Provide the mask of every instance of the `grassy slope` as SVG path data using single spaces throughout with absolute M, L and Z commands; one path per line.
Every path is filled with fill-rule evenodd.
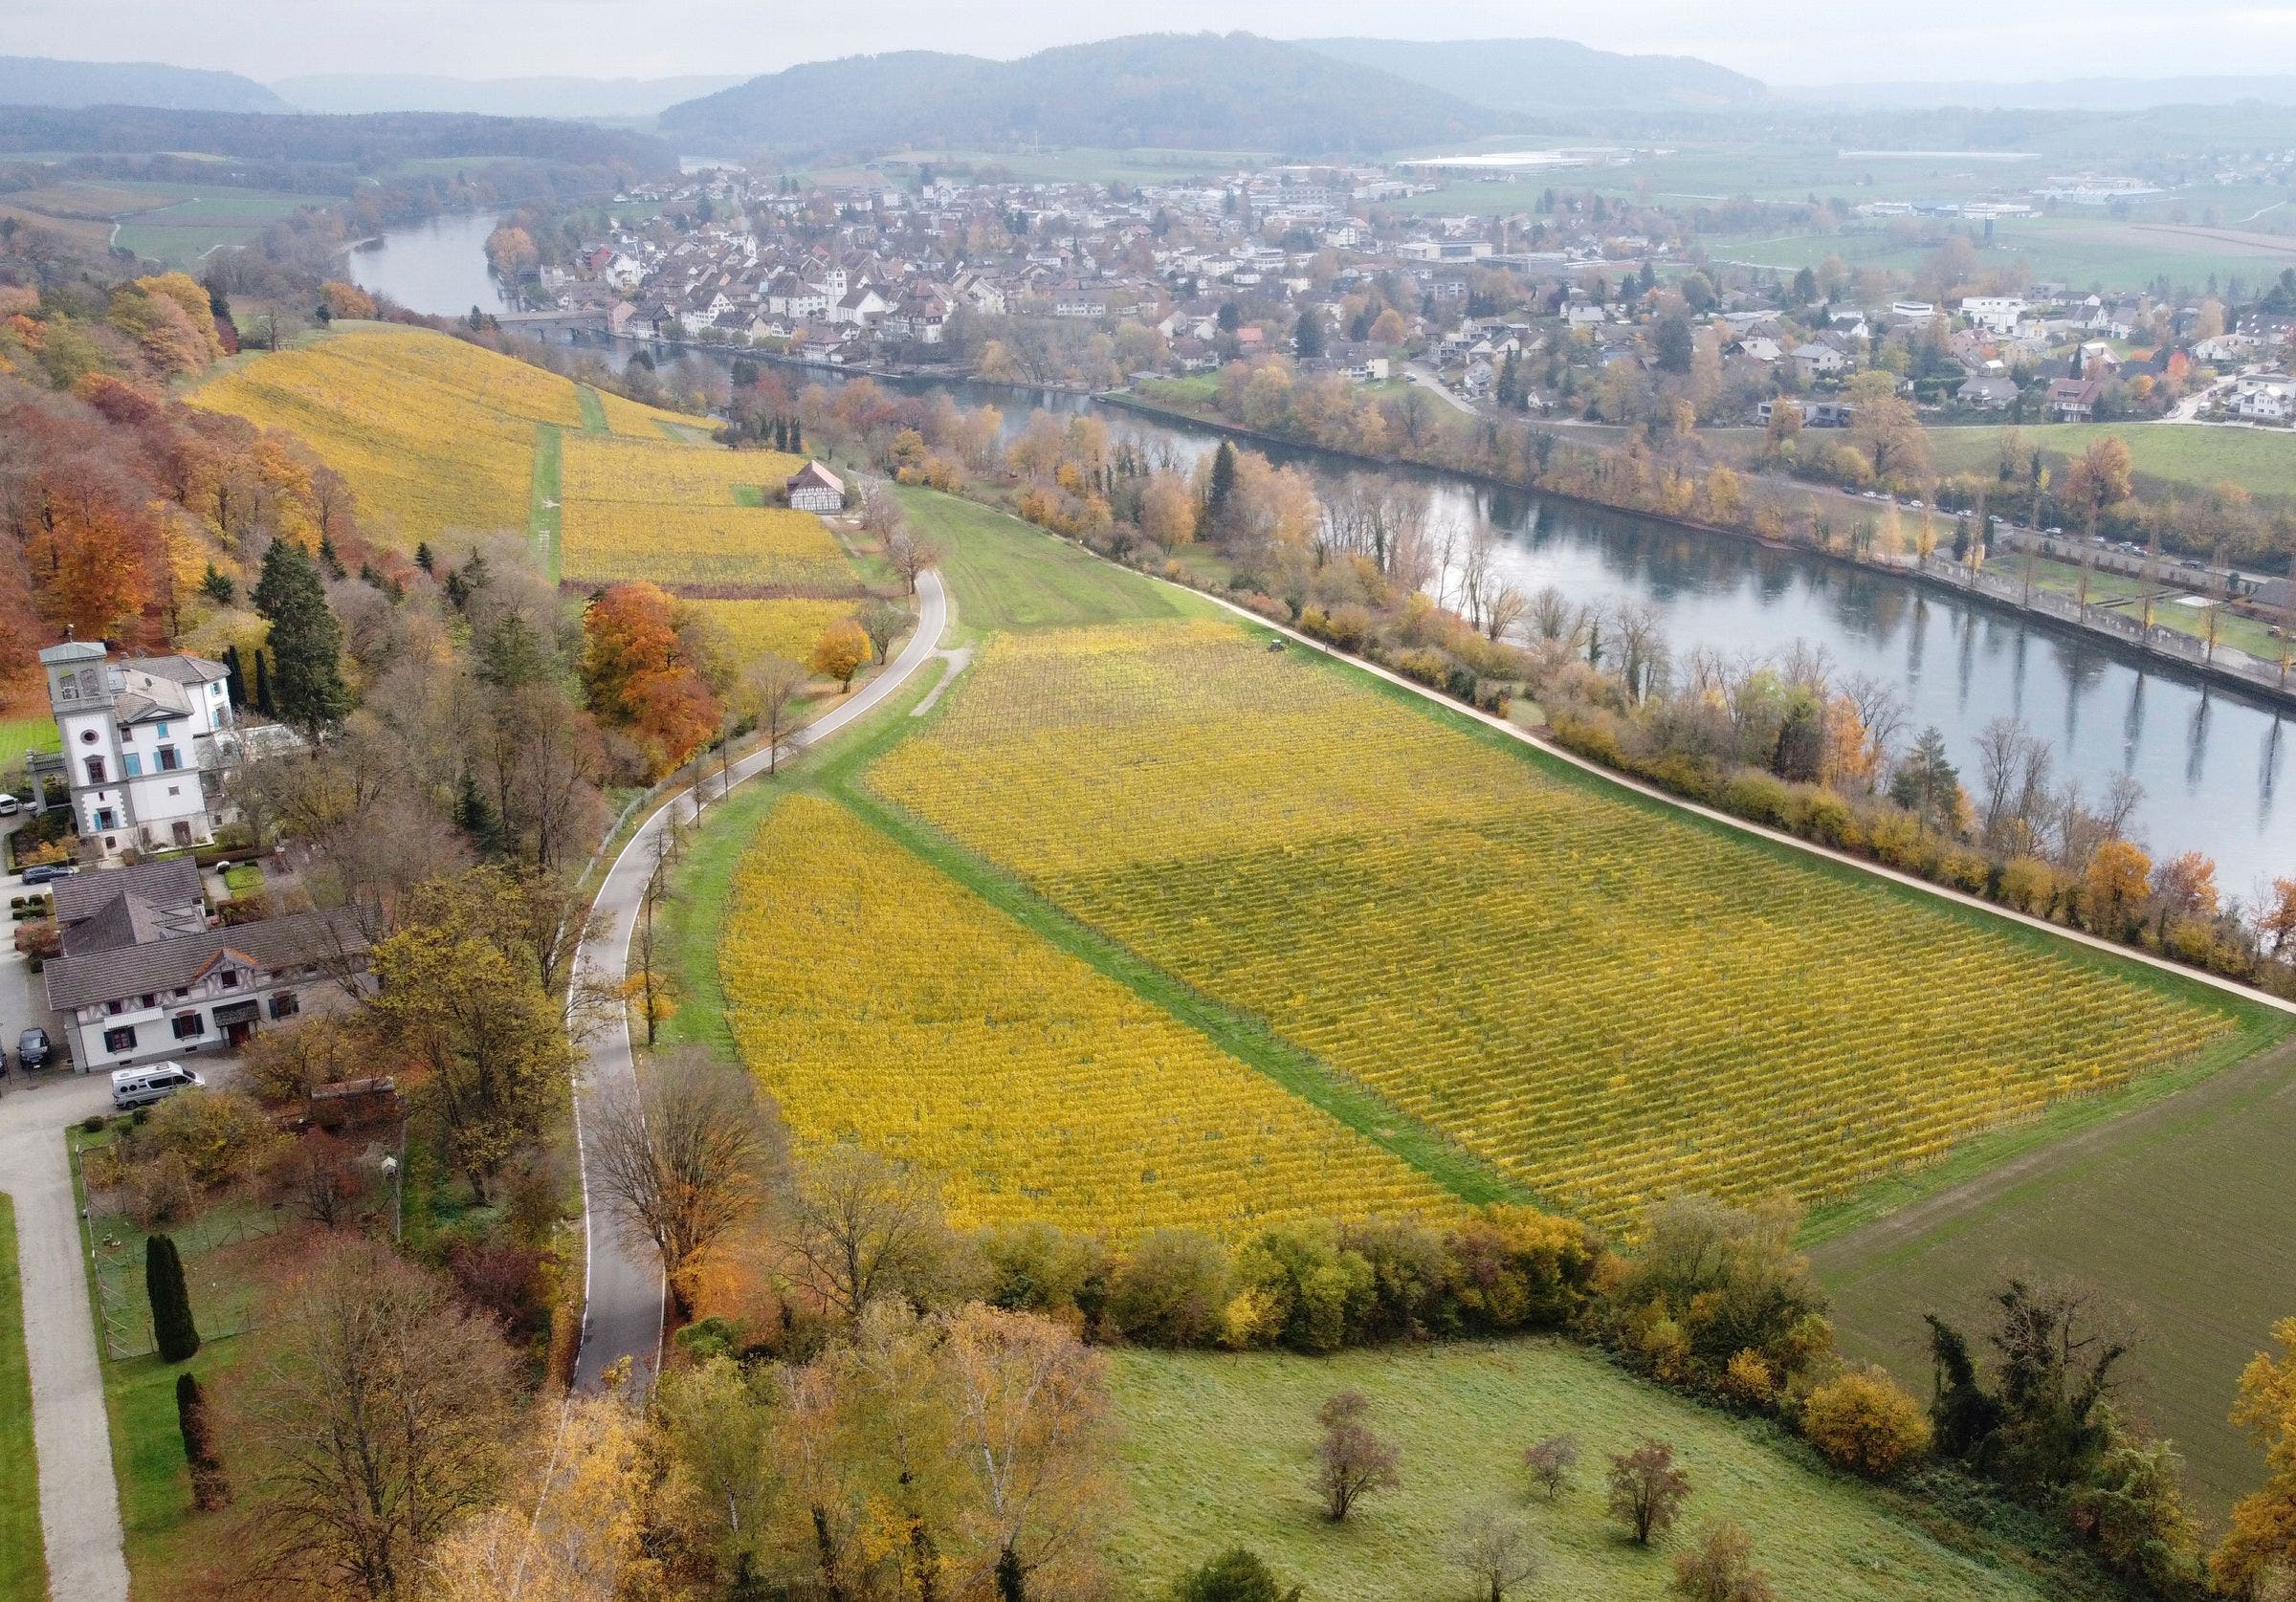
M 1961 1602 L 2049 1595 L 2023 1572 L 1943 1548 L 1862 1485 L 1825 1471 L 1758 1430 L 1628 1378 L 1585 1350 L 1556 1341 L 1532 1340 L 1347 1353 L 1340 1356 L 1112 1354 L 1129 1509 L 1115 1555 L 1131 1595 L 1151 1596 L 1175 1574 L 1233 1543 L 1251 1547 L 1317 1602 L 1448 1602 L 1473 1593 L 1442 1555 L 1464 1512 L 1499 1502 L 1532 1527 L 1548 1562 L 1533 1594 L 1601 1602 L 1668 1595 L 1669 1555 L 1622 1542 L 1603 1514 L 1602 1459 L 1654 1436 L 1674 1445 L 1693 1483 L 1687 1522 L 1729 1516 L 1750 1530 L 1779 1594 L 1799 1602 L 1876 1602 L 1952 1597 Z M 1323 1522 L 1310 1488 L 1317 1405 L 1349 1386 L 1372 1398 L 1375 1427 L 1402 1446 L 1402 1490 L 1367 1499 L 1345 1527 Z M 1523 1448 L 1552 1433 L 1576 1435 L 1583 1454 L 1577 1485 L 1551 1505 L 1527 1491 L 1518 1464 Z
M 563 431 L 558 425 L 537 422 L 529 502 L 529 532 L 543 574 L 554 583 L 561 579 Z
M 958 622 L 971 632 L 1074 625 L 1122 620 L 1141 621 L 1184 615 L 1194 604 L 1188 599 L 1056 540 L 1004 514 L 935 491 L 908 487 L 896 492 L 917 531 L 944 549 L 943 572 L 958 600 Z
M 1932 462 L 1941 472 L 1990 472 L 1998 469 L 2001 442 L 2013 431 L 2028 446 L 2061 461 L 2082 453 L 2097 438 L 2115 434 L 2127 444 L 2137 474 L 2201 489 L 2228 479 L 2255 495 L 2296 495 L 2296 438 L 2284 431 L 2224 427 L 2141 423 L 2133 424 L 2059 424 L 2013 428 L 2007 426 L 1940 428 L 1927 431 Z
M 2187 1454 L 2198 1503 L 2219 1515 L 2260 1476 L 2262 1459 L 2226 1421 L 2238 1373 L 2290 1306 L 2287 1287 L 2296 1282 L 2296 1208 L 2285 1184 L 2287 1152 L 2296 1148 L 2296 1047 L 2285 1047 L 2130 1115 L 2049 1143 L 1937 1196 L 1820 1246 L 1813 1257 L 1835 1300 L 1843 1343 L 1855 1353 L 1886 1361 L 1917 1385 L 1930 1372 L 1918 1315 L 1926 1310 L 1969 1321 L 1981 1317 L 1983 1294 L 2011 1273 L 2086 1284 L 2136 1329 L 2140 1345 L 2130 1392 L 2139 1410 Z
M 40 1602 L 48 1589 L 23 1325 L 14 1215 L 11 1199 L 0 1193 L 0 1602 Z

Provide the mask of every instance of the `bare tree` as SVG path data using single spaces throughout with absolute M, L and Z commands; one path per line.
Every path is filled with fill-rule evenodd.
M 1504 1602 L 1510 1589 L 1530 1582 L 1541 1569 L 1540 1557 L 1525 1525 L 1496 1507 L 1470 1510 L 1460 1521 L 1449 1547 L 1452 1559 L 1471 1578 L 1479 1594 L 1493 1602 Z
M 936 545 L 902 527 L 890 534 L 885 540 L 885 556 L 889 563 L 903 580 L 908 593 L 915 594 L 919 577 L 924 571 L 938 564 L 942 555 Z
M 1544 1438 L 1524 1452 L 1525 1466 L 1531 1477 L 1551 1502 L 1569 1484 L 1579 1459 L 1579 1449 L 1575 1437 L 1565 1435 Z
M 808 672 L 802 665 L 779 655 L 768 655 L 750 665 L 743 673 L 739 691 L 744 709 L 767 742 L 769 775 L 778 773 L 778 757 L 792 726 L 791 710 L 795 697 L 808 680 Z
M 1346 1389 L 1330 1397 L 1317 1412 L 1325 1433 L 1317 1447 L 1316 1484 L 1328 1520 L 1343 1522 L 1360 1499 L 1374 1491 L 1401 1487 L 1401 1450 L 1374 1434 L 1365 1421 L 1369 1401 L 1361 1393 Z
M 1867 751 L 1872 759 L 1874 772 L 1881 773 L 1888 767 L 1895 747 L 1906 727 L 1907 714 L 1904 700 L 1896 687 L 1885 679 L 1859 672 L 1843 681 L 1839 691 L 1850 700 L 1866 732 Z
M 1529 601 L 1529 618 L 1532 630 L 1541 640 L 1570 644 L 1576 628 L 1577 616 L 1570 603 L 1558 588 L 1549 585 L 1536 592 Z
M 1521 621 L 1530 604 L 1529 599 L 1512 583 L 1500 583 L 1490 590 L 1485 598 L 1483 626 L 1486 636 L 1493 642 L 1499 641 Z
M 514 1412 L 515 1356 L 490 1322 L 460 1303 L 449 1282 L 406 1261 L 379 1242 L 343 1240 L 290 1287 L 233 1385 L 233 1405 L 248 1461 L 261 1465 L 250 1507 L 254 1534 L 276 1578 L 327 1594 L 396 1599 L 409 1593 L 427 1552 L 453 1525 L 492 1499 L 502 1481 Z
M 860 521 L 866 531 L 882 538 L 888 538 L 903 528 L 906 520 L 905 513 L 898 499 L 889 487 L 881 485 L 869 491 L 864 497 Z
M 757 1212 L 785 1165 L 787 1141 L 775 1107 L 759 1097 L 746 1071 L 720 1064 L 701 1048 L 686 1045 L 664 1055 L 641 1080 L 641 1092 L 611 1095 L 592 1126 L 592 1167 L 601 1191 L 626 1240 L 656 1251 L 681 1314 L 688 1310 L 684 1274 L 695 1262 Z
M 954 1241 L 943 1216 L 937 1187 L 926 1176 L 850 1143 L 840 1141 L 797 1164 L 777 1235 L 789 1259 L 794 1278 L 833 1313 L 851 1322 L 877 1297 L 897 1296 L 920 1301 L 938 1291 L 950 1273 Z
M 1677 1466 L 1671 1445 L 1648 1438 L 1641 1446 L 1627 1453 L 1611 1456 L 1609 1477 L 1611 1516 L 1627 1526 L 1635 1543 L 1645 1546 L 1672 1526 L 1691 1490 L 1688 1476 Z

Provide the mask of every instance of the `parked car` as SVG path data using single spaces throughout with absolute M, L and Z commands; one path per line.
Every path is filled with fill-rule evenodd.
M 11 816 L 18 811 L 20 803 L 12 794 L 0 793 L 0 816 Z
M 201 1075 L 172 1061 L 115 1070 L 112 1075 L 112 1099 L 116 1109 L 125 1110 L 158 1102 L 182 1089 L 205 1086 Z
M 53 1055 L 52 1043 L 45 1030 L 35 1026 L 23 1030 L 18 1039 L 17 1055 L 19 1065 L 27 1070 L 46 1065 Z
M 65 864 L 44 864 L 25 869 L 22 875 L 23 883 L 28 887 L 45 884 L 76 874 L 77 870 L 77 866 Z

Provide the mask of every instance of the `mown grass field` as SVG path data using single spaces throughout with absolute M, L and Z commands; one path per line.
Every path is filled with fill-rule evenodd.
M 896 492 L 916 532 L 943 548 L 942 571 L 957 600 L 957 623 L 970 634 L 1181 616 L 1204 608 L 1181 594 L 1148 582 L 994 510 L 926 488 L 904 488 Z
M 18 762 L 28 751 L 55 750 L 60 748 L 60 733 L 53 717 L 44 713 L 0 716 L 0 767 Z
M 2262 1475 L 2262 1459 L 2226 1419 L 2241 1370 L 2296 1301 L 2296 1196 L 2286 1183 L 2288 1152 L 2296 1149 L 2296 1048 L 2285 1047 L 2140 1109 L 2068 1135 L 1818 1245 L 1812 1257 L 1835 1302 L 1838 1331 L 1847 1350 L 1888 1363 L 1917 1388 L 1931 1372 L 1919 1315 L 1928 1310 L 1981 1327 L 1984 1296 L 2011 1273 L 2092 1286 L 2108 1316 L 2127 1324 L 2139 1340 L 2129 1392 L 2135 1412 L 2174 1438 L 2189 1459 L 2193 1487 L 2202 1510 L 2219 1516 Z
M 2253 291 L 2296 260 L 2296 236 L 2287 236 L 2284 245 L 2216 236 L 2201 229 L 2130 222 L 2099 215 L 2000 220 L 1993 242 L 1980 250 L 1979 263 L 1989 268 L 2021 261 L 2032 279 L 2062 281 L 2080 291 L 2136 291 L 2164 276 L 2173 284 L 2200 291 L 2213 276 L 2220 288 L 2233 276 L 2241 276 Z M 1836 255 L 1852 268 L 1868 266 L 1893 272 L 1914 272 L 1936 251 L 1926 229 L 1862 224 L 1839 233 L 1812 233 L 1755 238 L 1715 238 L 1708 248 L 1717 259 L 1794 271 Z
M 1521 1594 L 1590 1602 L 1642 1602 L 1668 1595 L 1672 1546 L 1645 1551 L 1623 1540 L 1604 1514 L 1604 1458 L 1655 1437 L 1672 1443 L 1692 1483 L 1685 1525 L 1726 1517 L 1747 1529 L 1779 1596 L 1801 1602 L 2001 1602 L 2052 1594 L 2004 1557 L 1948 1549 L 1868 1489 L 1747 1425 L 1626 1377 L 1585 1350 L 1556 1341 L 1527 1340 L 1353 1352 L 1323 1360 L 1266 1354 L 1179 1355 L 1122 1350 L 1111 1353 L 1126 1509 L 1114 1555 L 1126 1595 L 1148 1602 L 1181 1573 L 1231 1545 L 1244 1544 L 1316 1602 L 1474 1602 L 1474 1588 L 1445 1557 L 1460 1516 L 1495 1503 L 1529 1526 L 1545 1561 L 1539 1580 Z M 1402 1489 L 1367 1498 L 1344 1526 L 1324 1522 L 1312 1492 L 1316 1407 L 1343 1387 L 1371 1398 L 1373 1426 L 1402 1447 Z M 1524 1447 L 1556 1433 L 1576 1436 L 1583 1455 L 1577 1483 L 1551 1503 L 1528 1485 L 1519 1464 Z
M 16 1230 L 11 1198 L 0 1193 L 0 1602 L 40 1602 L 48 1593 L 48 1586 L 23 1321 Z
M 1253 630 L 1212 620 L 993 636 L 930 724 L 870 770 L 868 786 L 1177 979 L 1243 1013 L 1550 1203 L 1610 1225 L 1629 1225 L 1651 1199 L 1690 1191 L 1747 1199 L 1781 1191 L 1813 1203 L 1945 1155 L 1969 1136 L 2211 1052 L 2238 1053 L 2282 1026 L 2247 1003 L 1649 805 L 1459 726 L 1417 698 L 1373 691 L 1358 673 L 1298 649 L 1271 655 Z
M 2243 428 L 2150 423 L 1935 428 L 1926 432 L 1932 463 L 1941 473 L 1998 472 L 2002 445 L 2013 433 L 2026 449 L 2039 449 L 2056 464 L 2060 477 L 2064 464 L 2101 437 L 2117 436 L 2128 445 L 2136 473 L 2199 491 L 2227 481 L 2257 496 L 2296 496 L 2296 433 Z

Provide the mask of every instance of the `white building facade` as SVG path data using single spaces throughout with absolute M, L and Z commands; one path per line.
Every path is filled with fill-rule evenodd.
M 107 861 L 127 850 L 149 851 L 208 844 L 233 814 L 222 792 L 223 753 L 215 736 L 229 735 L 233 723 L 224 665 L 188 655 L 111 661 L 100 643 L 68 641 L 39 652 L 59 731 L 77 832 Z

